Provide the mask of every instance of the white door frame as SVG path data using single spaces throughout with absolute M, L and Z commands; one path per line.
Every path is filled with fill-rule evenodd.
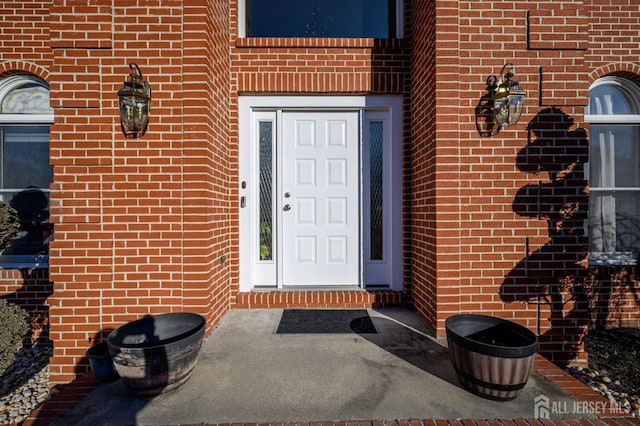
M 402 96 L 239 96 L 239 179 L 240 259 L 240 291 L 246 292 L 258 288 L 283 289 L 281 259 L 276 255 L 282 252 L 282 242 L 278 235 L 282 225 L 280 212 L 274 208 L 273 227 L 273 253 L 271 259 L 259 260 L 259 203 L 258 182 L 259 170 L 257 145 L 260 122 L 271 123 L 273 143 L 282 138 L 282 116 L 284 111 L 359 111 L 361 135 L 360 162 L 366 166 L 361 167 L 360 209 L 363 213 L 360 219 L 360 288 L 384 288 L 398 291 L 403 290 L 402 193 Z M 368 255 L 370 248 L 368 233 L 370 217 L 368 213 L 369 199 L 366 189 L 369 176 L 369 151 L 368 146 L 369 128 L 370 122 L 378 122 L 380 127 L 384 129 L 383 153 L 384 180 L 383 184 L 384 214 L 382 231 L 384 244 L 382 258 L 371 260 Z M 273 181 L 273 200 L 282 200 L 281 185 Z M 281 171 L 282 166 L 273 156 L 273 180 Z

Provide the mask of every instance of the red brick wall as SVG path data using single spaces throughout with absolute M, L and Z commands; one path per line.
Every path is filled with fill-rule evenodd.
M 200 4 L 196 2 L 184 6 L 184 66 L 184 148 L 183 153 L 185 184 L 184 213 L 185 229 L 185 248 L 183 260 L 184 276 L 184 309 L 202 313 L 207 316 L 209 328 L 213 327 L 229 309 L 233 277 L 237 276 L 238 262 L 236 237 L 238 233 L 237 209 L 230 191 L 234 184 L 232 163 L 238 154 L 229 148 L 231 121 L 230 104 L 229 5 L 228 0 L 209 0 Z
M 446 106 L 447 102 L 437 102 L 434 91 L 439 89 L 434 83 L 436 79 L 436 47 L 443 49 L 442 45 L 437 46 L 436 35 L 443 24 L 436 16 L 435 1 L 428 1 L 421 7 L 417 4 L 412 11 L 412 65 L 411 146 L 410 156 L 411 162 L 411 203 L 410 207 L 411 217 L 410 227 L 411 237 L 411 280 L 413 287 L 412 297 L 415 308 L 432 330 L 437 330 L 437 308 L 438 257 L 437 243 L 438 231 L 437 226 L 438 214 L 436 207 L 439 200 L 436 185 L 440 170 L 437 163 L 436 114 L 437 104 Z M 439 96 L 445 96 L 444 92 L 439 90 Z
M 49 53 L 50 61 L 32 60 L 50 71 L 51 100 L 56 114 L 51 133 L 51 161 L 55 167 L 51 211 L 56 237 L 50 249 L 51 280 L 55 282 L 53 295 L 49 299 L 51 319 L 50 338 L 56 343 L 50 369 L 53 382 L 67 382 L 88 369 L 83 354 L 96 336 L 146 314 L 186 310 L 204 314 L 210 330 L 229 308 L 234 255 L 234 220 L 230 208 L 230 155 L 227 145 L 229 134 L 228 7 L 225 1 L 185 2 L 168 0 L 114 1 L 110 4 L 96 1 L 78 1 L 52 5 L 43 21 L 51 23 L 39 49 Z M 146 135 L 140 139 L 124 139 L 118 121 L 116 92 L 129 73 L 128 62 L 137 62 L 152 88 L 151 119 Z
M 29 72 L 48 81 L 50 69 L 53 59 L 50 49 L 47 45 L 49 38 L 49 8 L 52 1 L 34 1 L 26 2 L 11 0 L 13 1 L 0 1 L 0 79 L 13 72 Z M 30 312 L 34 339 L 41 338 L 45 341 L 48 337 L 48 311 L 47 300 L 53 289 L 46 270 L 23 271 L 15 270 L 0 271 L 0 295 L 26 309 Z
M 402 93 L 406 84 L 407 72 L 409 64 L 406 43 L 402 41 L 384 41 L 380 42 L 370 39 L 280 39 L 276 38 L 260 39 L 245 38 L 236 39 L 232 51 L 232 72 L 237 81 L 234 92 L 239 93 L 383 93 Z
M 230 110 L 234 112 L 231 119 L 233 129 L 237 129 L 237 104 L 239 95 L 263 93 L 276 94 L 327 94 L 336 95 L 359 94 L 408 94 L 410 85 L 410 46 L 407 40 L 271 38 L 237 38 L 238 18 L 237 8 L 231 7 L 231 90 L 232 98 Z M 234 286 L 236 297 L 234 306 L 240 308 L 253 307 L 358 306 L 362 303 L 369 306 L 395 303 L 404 298 L 382 292 L 374 295 L 358 296 L 352 299 L 349 292 L 335 292 L 326 299 L 311 292 L 300 292 L 293 296 L 237 293 L 237 280 Z M 238 133 L 233 130 L 230 147 L 234 154 L 232 168 L 238 168 Z M 232 190 L 232 199 L 238 199 L 238 176 L 232 176 L 236 180 Z M 405 106 L 405 123 L 409 123 L 409 99 L 407 95 L 404 100 Z M 405 152 L 409 150 L 409 135 L 406 131 L 404 140 Z M 411 282 L 407 277 L 405 291 L 410 294 Z M 407 253 L 404 258 L 409 259 L 410 243 L 407 235 Z M 411 218 L 407 215 L 405 219 L 407 230 Z M 406 23 L 411 20 L 408 12 L 405 17 Z M 410 175 L 405 171 L 408 186 Z
M 585 65 L 589 73 L 588 84 L 592 83 L 597 79 L 606 75 L 617 74 L 634 80 L 640 84 L 640 33 L 636 30 L 640 15 L 636 4 L 610 1 L 594 1 L 585 1 L 585 9 L 589 17 L 589 28 L 590 44 L 585 56 Z M 590 312 L 590 324 L 597 326 L 625 326 L 640 327 L 640 287 L 637 269 L 621 267 L 615 268 L 600 268 L 590 268 L 588 279 L 585 282 L 585 292 Z
M 584 285 L 585 301 L 588 308 L 589 325 L 595 328 L 618 327 L 640 327 L 639 311 L 640 297 L 640 285 L 636 268 L 614 267 L 595 267 L 589 269 L 589 273 Z
M 588 130 L 583 118 L 590 83 L 606 73 L 625 70 L 637 74 L 638 34 L 631 30 L 640 17 L 637 8 L 617 6 L 615 1 L 515 2 L 437 1 L 414 3 L 413 124 L 413 256 L 412 271 L 416 309 L 443 336 L 445 317 L 462 311 L 495 315 L 515 320 L 540 333 L 541 350 L 553 360 L 583 359 L 582 338 L 592 319 L 587 308 L 594 304 L 593 271 L 589 272 L 585 262 L 587 240 L 584 235 L 588 190 L 582 167 L 588 159 Z M 486 116 L 489 96 L 485 80 L 508 62 L 516 64 L 517 78 L 528 92 L 525 111 L 519 123 L 492 136 Z M 617 301 L 622 301 L 625 324 L 638 326 L 638 289 L 633 282 Z M 429 60 L 435 61 L 435 76 L 427 74 Z M 596 279 L 598 289 L 607 286 Z
M 47 80 L 47 73 L 52 63 L 51 51 L 48 46 L 49 38 L 49 8 L 54 0 L 35 0 L 27 2 L 12 0 L 2 0 L 0 4 L 0 32 L 2 36 L 0 40 L 0 72 L 15 70 L 19 70 L 31 72 Z
M 460 312 L 480 312 L 513 319 L 541 333 L 542 348 L 554 361 L 579 356 L 585 327 L 595 321 L 639 326 L 636 276 L 618 271 L 607 281 L 601 271 L 588 271 L 583 262 L 586 243 L 583 226 L 587 189 L 581 170 L 587 158 L 588 131 L 582 117 L 590 82 L 614 71 L 638 76 L 639 36 L 633 29 L 640 16 L 633 6 L 619 6 L 615 1 L 539 1 L 491 2 L 434 0 L 423 2 L 405 1 L 405 39 L 385 42 L 345 39 L 238 39 L 237 2 L 225 0 L 112 0 L 70 0 L 64 3 L 0 1 L 0 72 L 29 71 L 49 81 L 56 119 L 51 134 L 51 160 L 55 168 L 51 210 L 56 238 L 51 245 L 50 277 L 4 271 L 0 292 L 26 304 L 29 295 L 36 316 L 51 311 L 50 337 L 56 344 L 51 370 L 54 382 L 66 382 L 88 369 L 83 354 L 95 335 L 150 313 L 190 310 L 207 316 L 209 331 L 231 306 L 245 306 L 254 299 L 238 293 L 238 135 L 237 98 L 243 93 L 405 94 L 405 182 L 406 289 L 422 319 L 442 336 L 445 317 Z M 517 78 L 528 92 L 525 111 L 519 124 L 491 136 L 488 131 L 486 79 L 508 62 L 516 64 Z M 135 61 L 153 88 L 150 128 L 142 139 L 125 139 L 119 129 L 116 93 Z M 586 308 L 597 306 L 595 320 Z

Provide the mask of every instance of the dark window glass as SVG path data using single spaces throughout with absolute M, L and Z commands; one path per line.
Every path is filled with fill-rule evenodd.
M 259 122 L 259 131 L 260 135 L 259 140 L 260 145 L 259 156 L 259 172 L 260 176 L 259 185 L 259 220 L 260 252 L 259 256 L 260 260 L 273 260 L 273 178 L 272 174 L 273 168 L 273 122 Z
M 43 188 L 48 188 L 52 181 L 53 169 L 49 162 L 49 126 L 8 126 L 0 128 L 2 139 L 2 149 L 1 153 L 2 161 L 2 189 L 26 188 L 32 186 Z
M 390 38 L 395 37 L 395 0 L 246 0 L 247 10 L 247 36 L 252 37 L 320 37 L 343 38 Z
M 383 260 L 383 160 L 383 122 L 370 122 L 370 210 L 370 239 L 371 243 L 370 260 Z
M 0 156 L 1 172 L 0 187 L 3 200 L 17 211 L 21 226 L 18 234 L 11 245 L 4 250 L 3 254 L 20 255 L 33 255 L 46 254 L 48 250 L 48 241 L 52 233 L 52 229 L 49 223 L 49 202 L 48 191 L 53 175 L 53 168 L 49 164 L 49 125 L 21 125 L 19 126 L 0 126 Z

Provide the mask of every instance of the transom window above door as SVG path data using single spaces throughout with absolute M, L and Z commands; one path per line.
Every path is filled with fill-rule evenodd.
M 241 36 L 254 37 L 311 37 L 334 38 L 376 38 L 383 39 L 401 37 L 398 33 L 401 0 L 245 0 L 240 4 L 244 6 L 244 20 L 241 19 Z

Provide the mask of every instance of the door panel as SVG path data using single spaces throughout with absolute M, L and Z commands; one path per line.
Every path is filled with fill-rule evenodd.
M 358 285 L 360 273 L 359 238 L 360 234 L 359 163 L 359 112 L 330 113 L 326 112 L 284 112 L 283 117 L 282 147 L 281 151 L 282 165 L 282 253 L 283 286 Z

